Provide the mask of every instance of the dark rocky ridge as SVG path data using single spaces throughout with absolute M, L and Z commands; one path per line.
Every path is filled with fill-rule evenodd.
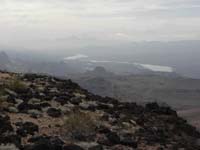
M 164 106 L 160 106 L 156 103 L 150 103 L 145 106 L 140 106 L 135 103 L 124 103 L 120 102 L 115 99 L 106 97 L 104 98 L 93 94 L 81 88 L 78 84 L 74 83 L 70 80 L 64 80 L 49 76 L 32 74 L 15 74 L 0 72 L 1 99 L 0 128 L 0 142 L 2 145 L 0 149 L 5 149 L 5 144 L 12 144 L 20 150 L 136 150 L 184 150 L 199 150 L 200 146 L 198 142 L 200 138 L 200 134 L 195 128 L 191 126 L 183 119 L 179 117 L 175 111 L 168 107 Z M 65 123 L 65 116 L 69 119 Z

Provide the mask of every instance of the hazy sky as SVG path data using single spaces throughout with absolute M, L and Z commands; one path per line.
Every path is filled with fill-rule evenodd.
M 200 0 L 0 0 L 0 46 L 5 46 L 22 48 L 41 49 L 69 48 L 74 47 L 84 46 L 92 44 L 103 44 L 147 40 L 147 41 L 158 40 L 166 41 L 179 40 L 200 40 Z

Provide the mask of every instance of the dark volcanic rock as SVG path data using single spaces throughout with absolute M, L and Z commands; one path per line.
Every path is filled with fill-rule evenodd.
M 30 143 L 36 143 L 40 141 L 49 140 L 51 138 L 44 136 L 34 136 L 28 139 L 29 144 Z
M 45 78 L 48 76 L 36 74 L 24 74 L 22 78 L 28 80 L 29 81 L 33 81 L 39 78 L 42 78 L 40 79 Z
M 71 144 L 69 145 L 65 145 L 63 148 L 63 150 L 84 150 L 84 149 L 77 145 Z
M 55 117 L 56 118 L 61 116 L 62 115 L 61 110 L 53 108 L 49 108 L 47 111 L 47 114 L 52 117 Z
M 17 97 L 10 95 L 7 97 L 7 102 L 11 103 L 16 104 L 15 98 Z
M 81 98 L 77 97 L 74 97 L 70 99 L 70 102 L 75 105 L 77 105 L 82 102 Z
M 120 144 L 120 137 L 116 134 L 118 133 L 112 132 L 111 132 L 107 134 L 107 137 L 110 142 L 112 145 L 119 144 Z
M 101 145 L 97 145 L 95 146 L 91 147 L 87 150 L 103 150 L 103 146 Z
M 39 106 L 40 108 L 44 108 L 52 106 L 48 103 L 46 102 L 42 102 L 44 103 L 40 103 Z
M 13 129 L 10 122 L 10 118 L 8 116 L 4 115 L 1 115 L 0 113 L 0 135 L 6 132 L 10 132 L 14 130 Z
M 31 122 L 19 123 L 21 122 L 15 124 L 18 126 L 17 133 L 18 134 L 22 136 L 23 137 L 27 136 L 28 134 L 33 135 L 34 135 L 34 133 L 39 131 L 39 127 L 35 124 Z
M 104 126 L 100 126 L 97 130 L 97 132 L 105 134 L 108 134 L 112 131 L 110 129 Z
M 16 147 L 21 148 L 22 147 L 21 143 L 21 139 L 20 135 L 16 135 L 10 134 L 8 135 L 4 135 L 6 136 L 0 135 L 0 144 L 8 144 L 13 143 Z
M 28 140 L 30 142 L 35 144 L 29 145 L 28 145 L 23 149 L 26 150 L 62 150 L 62 148 L 64 144 L 64 142 L 57 137 L 45 137 L 42 136 L 38 137 L 34 137 Z
M 133 136 L 129 134 L 125 134 L 127 135 L 120 136 L 120 143 L 123 145 L 129 146 L 135 148 L 137 148 L 137 142 L 136 142 L 134 138 L 133 140 Z
M 22 113 L 27 113 L 29 109 L 30 110 L 37 110 L 41 111 L 43 107 L 44 108 L 52 106 L 48 103 L 47 102 L 43 102 L 39 104 L 29 104 L 26 102 L 22 102 L 24 103 L 19 104 L 17 108 L 18 108 L 18 110 Z
M 71 98 L 71 97 L 73 97 L 68 94 L 66 95 L 56 97 L 55 101 L 59 102 L 61 105 L 67 104 Z
M 34 104 L 29 104 L 26 102 L 22 102 L 24 103 L 19 104 L 17 108 L 18 108 L 19 111 L 23 113 L 27 113 L 29 109 L 30 110 L 33 109 L 37 110 L 41 110 L 42 109 L 42 105 L 38 104 L 32 105 Z
M 165 107 L 161 106 L 161 108 L 157 103 L 153 102 L 154 103 L 150 103 L 146 104 L 145 109 L 146 112 L 150 112 L 162 114 L 169 115 L 176 115 L 177 117 L 177 115 L 176 111 L 173 110 L 169 107 Z

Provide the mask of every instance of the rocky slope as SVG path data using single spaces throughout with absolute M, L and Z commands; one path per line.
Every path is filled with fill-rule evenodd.
M 70 80 L 64 80 L 53 77 L 43 75 L 27 74 L 16 74 L 1 72 L 0 77 L 0 140 L 0 150 L 14 150 L 18 149 L 23 150 L 136 150 L 189 150 L 196 150 L 200 149 L 199 140 L 200 134 L 195 128 L 191 126 L 183 119 L 178 117 L 177 113 L 168 107 L 159 105 L 155 103 L 149 103 L 144 106 L 140 106 L 135 103 L 123 103 L 111 98 L 106 97 L 104 98 L 93 94 L 81 88 L 78 84 L 74 83 Z

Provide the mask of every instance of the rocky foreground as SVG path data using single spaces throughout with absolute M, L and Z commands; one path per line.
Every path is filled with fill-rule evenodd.
M 1 72 L 0 75 L 0 145 L 0 150 L 200 150 L 200 134 L 195 128 L 191 126 L 183 119 L 177 116 L 177 113 L 170 108 L 165 106 L 160 106 L 156 103 L 150 103 L 145 106 L 140 106 L 135 103 L 123 103 L 111 98 L 104 98 L 94 95 L 83 89 L 78 85 L 70 80 L 64 80 L 49 76 L 30 74 L 14 74 Z

